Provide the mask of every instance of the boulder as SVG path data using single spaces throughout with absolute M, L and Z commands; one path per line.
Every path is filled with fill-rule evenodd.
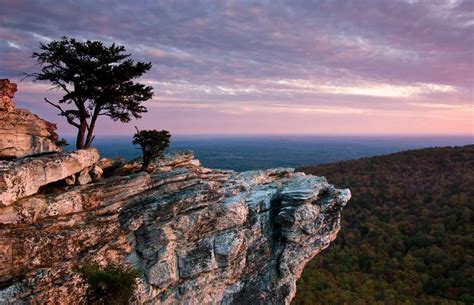
M 95 164 L 99 167 L 104 171 L 105 170 L 111 168 L 114 164 L 114 160 L 113 160 L 109 158 L 102 158 Z
M 0 161 L 0 207 L 9 205 L 21 198 L 35 194 L 41 187 L 50 183 L 65 179 L 90 167 L 99 160 L 99 155 L 96 149 L 91 148 L 83 150 L 31 157 L 14 160 L 6 160 Z
M 182 152 L 169 154 L 165 154 L 161 157 L 156 159 L 151 162 L 147 171 L 151 173 L 156 172 L 170 171 L 171 170 L 178 167 L 182 168 L 193 167 L 198 167 L 201 165 L 199 160 L 195 159 L 193 152 L 188 151 L 183 153 Z M 142 163 L 142 159 L 141 157 L 128 161 L 120 157 L 114 159 L 102 158 L 97 164 L 103 171 L 103 176 L 126 175 L 141 171 Z
M 76 182 L 76 176 L 74 173 L 73 175 L 66 177 L 64 180 L 67 185 L 74 185 Z
M 95 164 L 89 172 L 89 176 L 90 175 L 93 181 L 97 181 L 101 179 L 103 175 L 103 170 L 100 166 L 96 165 Z
M 92 181 L 92 178 L 90 174 L 89 173 L 90 169 L 91 168 L 87 167 L 80 171 L 77 177 L 76 182 L 79 185 L 83 185 L 87 184 Z
M 58 152 L 63 150 L 55 144 L 58 139 L 56 132 L 56 125 L 40 118 L 29 111 L 25 109 L 16 109 L 13 98 L 17 88 L 16 84 L 12 83 L 5 78 L 0 81 L 0 159 L 5 159 L 16 158 L 51 152 Z

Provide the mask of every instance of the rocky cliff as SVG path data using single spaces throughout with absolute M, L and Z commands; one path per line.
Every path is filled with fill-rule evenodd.
M 84 296 L 84 284 L 73 270 L 82 263 L 94 261 L 103 263 L 113 261 L 126 262 L 140 267 L 143 272 L 140 288 L 136 294 L 136 303 L 175 303 L 200 304 L 204 303 L 245 304 L 270 303 L 274 304 L 289 303 L 295 292 L 295 283 L 306 262 L 329 245 L 339 231 L 340 211 L 350 197 L 349 190 L 338 190 L 328 184 L 324 178 L 295 173 L 290 169 L 279 169 L 238 173 L 229 171 L 211 170 L 198 166 L 191 156 L 180 156 L 181 161 L 150 174 L 142 172 L 110 177 L 88 185 L 62 187 L 51 193 L 38 194 L 22 198 L 0 209 L 0 280 L 4 287 L 0 294 L 0 301 L 15 303 L 27 302 L 40 303 L 59 300 L 63 303 L 75 303 Z
M 115 263 L 132 265 L 142 270 L 132 302 L 139 304 L 289 304 L 295 293 L 295 283 L 306 263 L 331 243 L 340 228 L 340 212 L 351 196 L 349 190 L 338 190 L 328 183 L 325 178 L 295 172 L 288 168 L 243 172 L 204 169 L 191 154 L 170 156 L 153 164 L 151 173 L 137 171 L 139 164 L 133 162 L 126 164 L 98 159 L 97 151 L 91 150 L 54 154 L 0 162 L 0 257 L 0 304 L 83 304 L 87 285 L 76 272 L 78 266 L 93 262 L 104 264 Z
M 56 152 L 62 150 L 55 144 L 58 139 L 56 132 L 56 125 L 42 119 L 25 109 L 16 109 L 13 98 L 17 88 L 16 84 L 12 83 L 6 79 L 0 79 L 0 159 L 5 158 L 15 158 L 51 152 Z

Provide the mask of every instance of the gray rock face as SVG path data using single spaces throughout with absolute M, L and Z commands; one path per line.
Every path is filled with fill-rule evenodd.
M 58 138 L 57 134 L 55 133 L 56 125 L 42 119 L 25 109 L 16 109 L 13 99 L 17 86 L 5 78 L 0 81 L 0 158 L 15 158 L 51 152 L 57 152 L 62 150 L 55 143 Z
M 135 265 L 143 271 L 132 302 L 139 304 L 288 304 L 295 294 L 297 280 L 307 262 L 330 244 L 340 229 L 340 211 L 350 198 L 350 191 L 336 189 L 323 178 L 294 172 L 286 168 L 238 173 L 231 171 L 210 170 L 202 167 L 190 155 L 159 163 L 154 173 L 135 173 L 119 176 L 106 177 L 94 183 L 67 187 L 54 193 L 27 197 L 0 209 L 0 288 L 0 299 L 14 304 L 34 300 L 39 304 L 59 300 L 63 303 L 80 303 L 84 298 L 85 284 L 73 270 L 79 265 L 93 261 L 100 263 L 117 262 Z
M 96 149 L 87 149 L 70 152 L 66 152 L 50 155 L 46 155 L 15 160 L 0 160 L 0 207 L 12 204 L 17 200 L 27 196 L 35 194 L 41 186 L 67 178 L 79 172 L 84 173 L 78 179 L 83 184 L 92 181 L 87 169 L 99 160 L 99 155 Z

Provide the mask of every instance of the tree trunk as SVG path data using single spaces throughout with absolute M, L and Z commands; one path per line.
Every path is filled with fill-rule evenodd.
M 91 145 L 94 138 L 93 134 L 95 127 L 97 119 L 101 110 L 101 107 L 98 105 L 96 105 L 90 123 L 89 127 L 85 144 L 85 148 L 90 148 Z
M 85 143 L 84 148 L 90 148 L 90 147 L 92 143 L 93 138 L 94 140 L 93 134 L 95 127 L 96 119 L 93 118 L 89 127 L 88 134 L 87 132 L 87 137 Z
M 150 164 L 150 160 L 147 158 L 146 160 L 144 157 L 141 170 L 144 171 L 148 171 L 148 168 Z
M 76 149 L 81 149 L 85 148 L 84 145 L 84 141 L 85 135 L 87 128 L 86 121 L 84 121 L 80 123 L 80 126 L 78 130 L 76 142 Z
M 150 163 L 150 158 L 149 154 L 146 149 L 147 148 L 142 146 L 142 155 L 143 153 L 142 160 L 142 166 L 141 170 L 143 171 L 147 171 Z
M 83 149 L 84 147 L 84 142 L 85 134 L 87 130 L 87 111 L 84 105 L 85 101 L 83 100 L 75 100 L 74 102 L 76 105 L 79 111 L 79 126 L 76 143 L 76 149 Z M 74 85 L 75 91 L 77 87 L 78 87 L 75 82 Z

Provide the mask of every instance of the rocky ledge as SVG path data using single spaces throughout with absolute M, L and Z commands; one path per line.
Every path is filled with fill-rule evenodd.
M 340 212 L 351 196 L 349 190 L 336 189 L 323 178 L 296 172 L 287 168 L 242 172 L 205 169 L 189 154 L 161 160 L 152 173 L 138 172 L 117 173 L 86 185 L 65 186 L 52 191 L 17 199 L 8 206 L 0 207 L 0 303 L 71 304 L 83 303 L 86 285 L 75 271 L 78 266 L 94 261 L 100 264 L 115 262 L 134 265 L 142 271 L 133 299 L 134 304 L 289 304 L 295 293 L 297 280 L 307 262 L 330 244 L 340 229 Z
M 40 188 L 53 182 L 59 181 L 64 179 L 67 184 L 74 184 L 76 181 L 80 184 L 85 184 L 93 180 L 88 173 L 99 159 L 99 155 L 96 149 L 88 149 L 71 152 L 66 152 L 26 158 L 15 160 L 0 160 L 0 207 L 12 204 L 17 200 L 30 195 L 37 193 Z M 79 173 L 78 177 L 75 176 Z
M 62 150 L 56 144 L 58 137 L 55 132 L 56 125 L 40 118 L 29 111 L 25 109 L 17 109 L 13 99 L 14 95 L 17 90 L 17 85 L 6 79 L 0 79 L 0 159 L 5 158 L 15 158 L 52 152 L 57 152 Z

